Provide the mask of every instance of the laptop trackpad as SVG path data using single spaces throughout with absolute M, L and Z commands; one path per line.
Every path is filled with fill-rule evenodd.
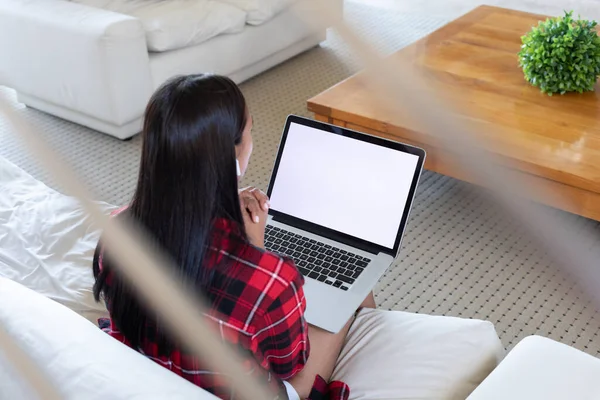
M 351 317 L 362 302 L 361 298 L 350 291 L 345 291 L 315 280 L 306 277 L 304 287 L 303 287 L 306 298 L 307 308 L 305 316 L 309 324 L 316 326 L 327 331 L 335 333 L 339 332 Z

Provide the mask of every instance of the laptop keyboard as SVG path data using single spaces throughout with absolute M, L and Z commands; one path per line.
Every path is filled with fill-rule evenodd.
M 342 290 L 348 290 L 371 260 L 366 258 L 291 232 L 275 227 L 267 226 L 265 236 L 265 246 L 267 250 L 286 256 L 294 260 L 299 270 L 303 275 L 325 283 Z

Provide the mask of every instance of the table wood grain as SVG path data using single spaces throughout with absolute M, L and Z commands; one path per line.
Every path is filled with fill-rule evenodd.
M 479 137 L 478 146 L 517 179 L 524 180 L 531 189 L 530 197 L 535 201 L 600 221 L 600 99 L 598 91 L 581 94 L 576 93 L 548 96 L 526 82 L 518 63 L 521 37 L 546 16 L 487 6 L 482 6 L 392 55 L 389 59 L 400 58 L 416 66 L 428 84 L 448 105 L 456 118 L 475 129 Z M 428 154 L 425 168 L 454 178 L 481 185 L 487 185 L 463 167 L 458 156 L 445 148 L 435 136 L 423 133 L 419 123 L 404 110 L 391 109 L 362 72 L 308 100 L 308 108 L 319 120 L 425 148 Z

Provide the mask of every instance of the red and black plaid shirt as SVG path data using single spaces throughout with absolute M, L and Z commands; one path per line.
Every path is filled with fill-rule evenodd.
M 204 268 L 226 264 L 227 268 L 215 268 L 213 282 L 223 282 L 212 286 L 204 293 L 212 307 L 205 316 L 222 338 L 250 353 L 251 357 L 247 359 L 245 367 L 249 374 L 268 381 L 283 398 L 287 397 L 282 381 L 290 378 L 302 370 L 309 356 L 308 326 L 304 316 L 306 303 L 302 287 L 305 280 L 292 261 L 252 246 L 243 241 L 238 234 L 239 230 L 233 222 L 219 219 L 214 225 L 212 244 L 207 255 Z M 145 330 L 148 334 L 136 350 L 182 377 L 223 399 L 235 399 L 234 395 L 223 376 L 206 369 L 198 358 L 185 352 L 183 348 L 174 348 L 167 354 L 160 354 L 159 347 L 155 342 L 156 328 L 150 326 Z M 317 375 L 309 400 L 329 399 L 348 400 L 349 392 L 347 385 L 341 382 L 327 383 Z M 99 320 L 101 328 L 124 344 L 131 345 L 111 319 Z M 97 258 L 98 268 L 102 270 L 102 251 Z M 110 304 L 119 299 L 106 299 L 110 311 Z M 107 279 L 106 285 L 110 285 L 111 279 Z

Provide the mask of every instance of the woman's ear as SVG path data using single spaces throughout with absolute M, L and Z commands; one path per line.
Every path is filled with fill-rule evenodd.
M 238 159 L 236 159 L 236 172 L 238 177 L 242 176 L 241 175 L 241 171 L 240 166 Z

